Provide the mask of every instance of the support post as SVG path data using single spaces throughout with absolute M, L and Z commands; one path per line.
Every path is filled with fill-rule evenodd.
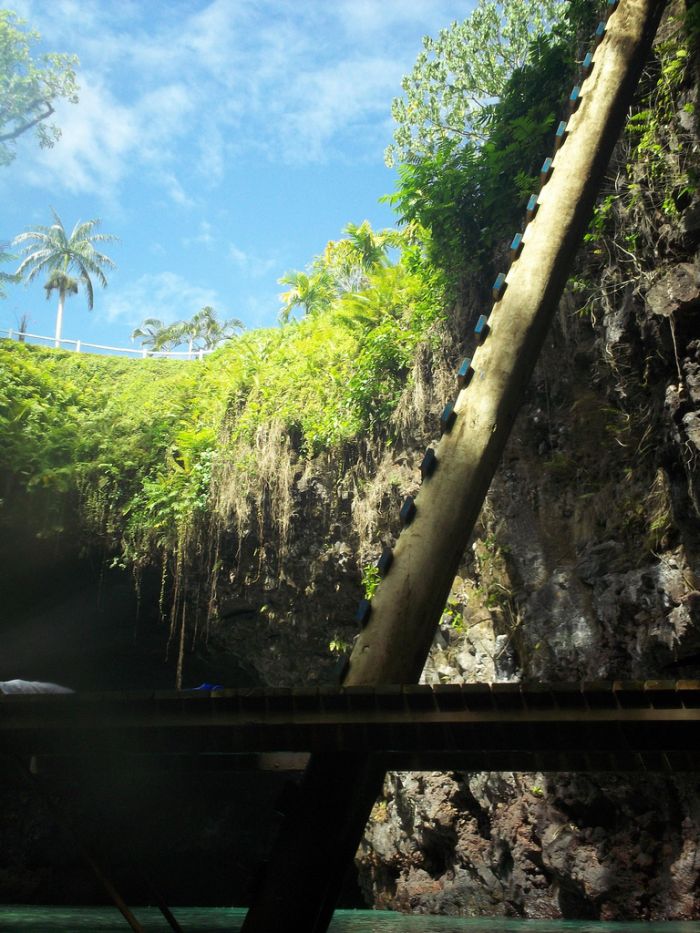
M 344 685 L 371 685 L 416 682 L 420 675 L 461 558 L 495 472 L 572 265 L 659 22 L 665 5 L 664 0 L 621 0 L 616 10 L 598 30 L 603 38 L 593 57 L 590 76 L 572 92 L 572 111 L 564 141 L 546 167 L 542 191 L 532 204 L 517 259 L 494 293 L 495 306 L 481 333 L 482 342 L 472 360 L 473 376 L 458 395 L 437 452 L 436 469 L 426 478 L 415 503 L 415 514 L 402 533 L 386 575 L 373 597 L 368 622 L 355 643 Z M 278 840 L 267 877 L 252 902 L 241 933 L 325 933 L 342 883 L 342 870 L 355 852 L 380 783 L 367 760 L 312 756 L 306 776 L 315 793 L 304 795 L 293 819 Z
M 241 933 L 285 933 L 300 930 L 310 933 L 327 930 L 348 868 L 356 852 L 359 838 L 372 806 L 381 790 L 384 774 L 384 766 L 373 757 L 342 752 L 322 756 L 312 756 L 300 785 L 298 798 L 282 825 L 271 856 L 257 885 Z

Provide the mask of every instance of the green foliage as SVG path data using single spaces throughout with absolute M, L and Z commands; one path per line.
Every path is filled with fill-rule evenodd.
M 649 105 L 632 114 L 627 124 L 626 131 L 632 142 L 627 170 L 631 177 L 632 204 L 650 192 L 655 203 L 667 217 L 678 213 L 678 204 L 697 190 L 697 179 L 687 165 L 687 148 L 689 143 L 675 134 L 669 139 L 669 128 L 673 123 L 679 90 L 686 77 L 689 61 L 689 49 L 674 38 L 657 47 L 659 70 L 654 92 L 648 101 Z M 695 105 L 689 103 L 684 106 L 687 113 L 693 114 Z
M 295 308 L 302 308 L 304 315 L 316 315 L 328 309 L 335 299 L 347 293 L 354 293 L 367 288 L 370 284 L 369 276 L 388 264 L 387 252 L 389 247 L 402 245 L 402 235 L 396 230 L 373 231 L 369 222 L 365 220 L 359 225 L 349 223 L 343 231 L 349 235 L 343 240 L 329 242 L 322 255 L 315 257 L 307 272 L 295 271 L 288 272 L 278 280 L 280 284 L 289 285 L 290 289 L 279 296 L 283 304 L 279 316 L 281 322 L 286 324 Z
M 311 274 L 299 271 L 289 271 L 278 280 L 279 284 L 291 286 L 288 290 L 280 295 L 280 299 L 283 303 L 279 316 L 280 322 L 285 323 L 290 319 L 291 313 L 296 307 L 302 308 L 305 315 L 314 315 L 326 309 L 335 295 L 335 291 L 332 279 L 325 269 L 321 269 Z
M 614 216 L 614 207 L 620 196 L 616 194 L 608 194 L 601 198 L 597 204 L 587 231 L 584 237 L 584 241 L 588 243 L 596 243 L 605 234 L 613 220 Z
M 338 657 L 347 653 L 352 649 L 352 644 L 339 637 L 336 637 L 328 643 L 328 648 L 331 653 Z
M 56 125 L 45 122 L 53 115 L 56 101 L 64 99 L 77 104 L 78 92 L 74 68 L 79 63 L 75 55 L 47 53 L 34 60 L 31 47 L 41 39 L 37 31 L 25 29 L 26 23 L 9 10 L 0 9 L 0 165 L 8 165 L 15 157 L 16 139 L 34 128 L 41 147 L 52 147 L 60 136 L 60 130 Z
M 156 561 L 175 582 L 171 619 L 175 619 L 181 575 L 188 560 L 197 561 L 199 583 L 218 573 L 220 558 L 206 549 L 225 530 L 242 538 L 250 532 L 287 527 L 294 509 L 289 494 L 298 460 L 343 447 L 370 433 L 388 432 L 387 423 L 409 378 L 417 348 L 445 317 L 446 281 L 488 265 L 494 250 L 512 234 L 543 157 L 550 145 L 558 101 L 567 87 L 573 59 L 568 43 L 572 22 L 545 35 L 546 22 L 562 3 L 507 0 L 501 4 L 481 0 L 468 31 L 456 26 L 425 50 L 403 111 L 418 140 L 390 201 L 399 208 L 404 231 L 373 231 L 367 222 L 347 225 L 344 239 L 330 242 L 304 271 L 285 274 L 281 328 L 245 332 L 196 364 L 151 359 L 132 361 L 83 357 L 12 344 L 0 344 L 0 479 L 13 494 L 0 508 L 0 524 L 11 525 L 23 503 L 32 503 L 38 533 L 49 534 L 62 528 L 65 502 L 73 506 L 83 533 L 102 540 L 118 561 L 137 567 Z M 155 349 L 168 340 L 194 339 L 194 327 L 177 332 L 150 318 L 133 334 Z M 55 263 L 29 247 L 22 268 L 30 274 L 81 272 L 79 264 Z M 509 594 L 489 570 L 488 595 L 494 607 L 506 605 Z M 375 566 L 362 576 L 366 595 L 371 596 L 379 579 Z M 498 563 L 487 541 L 482 549 L 484 568 Z M 304 312 L 298 320 L 289 320 L 295 308 Z M 38 231 L 48 238 L 57 226 Z M 402 251 L 393 262 L 392 248 Z
M 364 566 L 362 573 L 362 586 L 365 599 L 371 600 L 380 582 L 380 573 L 377 565 L 375 563 Z
M 190 320 L 175 325 L 181 342 L 187 343 L 190 351 L 197 350 L 212 350 L 235 335 L 235 333 L 244 329 L 243 322 L 236 318 L 232 318 L 222 322 L 218 320 L 215 310 L 210 306 L 205 306 L 200 311 L 196 312 Z
M 0 473 L 10 479 L 16 497 L 24 490 L 26 501 L 39 500 L 38 514 L 46 507 L 51 513 L 59 511 L 61 496 L 67 496 L 72 504 L 81 502 L 84 509 L 83 520 L 86 531 L 102 534 L 115 533 L 140 477 L 153 472 L 163 455 L 164 448 L 179 418 L 186 418 L 187 394 L 174 392 L 176 382 L 181 386 L 185 370 L 164 367 L 164 361 L 145 361 L 136 367 L 129 361 L 51 352 L 21 344 L 4 342 L 0 351 Z M 14 504 L 7 499 L 5 510 Z M 40 528 L 42 534 L 52 529 Z
M 525 201 L 533 186 L 543 158 L 551 147 L 553 123 L 572 68 L 569 46 L 550 36 L 531 43 L 527 63 L 515 69 L 501 90 L 501 99 L 489 109 L 488 139 L 479 144 L 448 140 L 438 143 L 431 154 L 399 168 L 398 191 L 387 199 L 398 209 L 402 222 L 417 224 L 428 229 L 431 235 L 430 258 L 454 276 L 485 269 L 492 258 L 494 249 L 512 234 L 522 216 Z
M 463 635 L 466 631 L 462 605 L 457 599 L 449 598 L 441 616 L 441 625 L 449 625 L 452 630 L 459 635 Z
M 349 442 L 373 429 L 391 410 L 405 384 L 415 346 L 442 313 L 439 277 L 423 279 L 401 263 L 365 273 L 367 285 L 361 292 L 336 298 L 324 311 L 276 329 L 247 332 L 196 363 L 152 359 L 125 361 L 57 352 L 9 342 L 0 342 L 0 472 L 14 491 L 13 499 L 36 502 L 36 515 L 74 507 L 85 535 L 103 538 L 108 548 L 136 566 L 181 553 L 200 527 L 217 519 L 217 488 L 224 476 L 232 476 L 239 500 L 258 499 L 266 482 L 260 444 L 276 424 L 283 433 L 280 450 L 287 456 L 309 457 Z M 0 511 L 0 523 L 12 521 L 10 501 Z M 63 527 L 58 519 L 41 534 Z M 274 460 L 271 470 L 282 469 Z
M 659 231 L 673 231 L 676 219 L 698 190 L 698 168 L 695 137 L 692 127 L 695 105 L 687 99 L 689 78 L 691 38 L 679 26 L 667 39 L 654 47 L 655 57 L 649 62 L 642 80 L 642 92 L 628 119 L 620 146 L 614 191 L 607 192 L 598 200 L 585 240 L 593 246 L 593 256 L 606 252 L 621 269 L 638 268 L 641 255 L 645 252 L 654 257 L 667 248 Z M 599 292 L 599 283 L 579 278 L 574 289 L 591 296 Z M 590 296 L 582 310 L 586 311 L 591 301 Z
M 176 324 L 166 324 L 159 319 L 147 318 L 142 321 L 140 326 L 134 329 L 130 335 L 132 341 L 139 340 L 143 348 L 156 352 L 161 351 L 171 351 L 178 345 L 180 336 L 176 329 Z
M 398 162 L 411 164 L 436 157 L 444 146 L 478 145 L 488 137 L 491 113 L 515 72 L 528 65 L 531 46 L 547 33 L 553 23 L 563 19 L 566 4 L 560 0 L 479 0 L 476 8 L 468 19 L 440 31 L 437 40 L 426 36 L 412 73 L 401 81 L 405 97 L 395 99 L 392 106 L 392 115 L 395 121 L 394 143 L 386 151 L 386 163 L 391 166 Z

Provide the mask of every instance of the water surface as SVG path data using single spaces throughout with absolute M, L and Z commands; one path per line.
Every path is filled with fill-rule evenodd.
M 414 915 L 409 916 L 386 911 L 336 911 L 328 933 L 700 933 L 700 924 L 695 922 L 642 923 L 608 923 L 565 921 L 527 921 L 496 919 L 470 919 Z M 0 932 L 5 933 L 126 933 L 131 929 L 114 908 L 0 906 Z M 239 933 L 245 916 L 245 909 L 199 908 L 174 908 L 173 912 L 186 933 L 216 933 L 220 931 Z M 173 933 L 157 908 L 133 908 L 134 913 L 148 933 Z

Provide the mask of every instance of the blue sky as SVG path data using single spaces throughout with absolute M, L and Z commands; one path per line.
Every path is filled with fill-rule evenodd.
M 394 174 L 383 164 L 383 150 L 392 138 L 391 102 L 420 50 L 421 38 L 469 15 L 474 0 L 166 0 L 16 0 L 6 4 L 41 32 L 45 50 L 75 52 L 79 57 L 80 104 L 59 104 L 56 117 L 64 136 L 53 150 L 40 150 L 32 138 L 21 138 L 16 161 L 0 171 L 0 243 L 36 224 L 50 224 L 53 205 L 69 230 L 76 221 L 100 217 L 103 230 L 120 238 L 105 249 L 117 264 L 106 290 L 96 289 L 94 311 L 89 314 L 83 293 L 68 300 L 63 331 L 66 338 L 128 346 L 130 333 L 146 316 L 171 321 L 191 316 L 205 304 L 213 305 L 221 317 L 238 316 L 249 328 L 274 324 L 279 307 L 277 279 L 288 269 L 302 269 L 348 223 L 368 219 L 377 228 L 394 224 L 392 212 L 377 199 L 394 189 Z M 40 283 L 10 288 L 0 307 L 0 328 L 15 327 L 22 312 L 30 314 L 30 332 L 53 335 L 55 301 L 47 301 Z

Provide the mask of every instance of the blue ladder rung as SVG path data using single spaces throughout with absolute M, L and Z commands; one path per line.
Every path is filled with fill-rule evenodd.
M 407 526 L 412 522 L 416 514 L 416 506 L 413 497 L 408 496 L 404 501 L 399 514 L 402 525 Z
M 481 340 L 485 339 L 488 332 L 488 319 L 486 315 L 481 315 L 478 320 L 474 330 L 475 335 Z
M 505 288 L 506 281 L 506 277 L 505 273 L 499 273 L 496 278 L 492 287 L 493 300 L 498 301 L 501 297 Z
M 557 149 L 562 145 L 565 139 L 567 131 L 567 121 L 561 121 L 558 125 L 557 130 L 555 136 L 555 145 Z
M 442 412 L 440 417 L 441 433 L 449 432 L 452 428 L 456 419 L 456 414 L 454 411 L 454 402 L 452 401 L 446 404 Z
M 393 563 L 394 557 L 392 549 L 389 547 L 385 547 L 377 563 L 377 568 L 382 577 L 386 576 Z
M 359 603 L 355 618 L 355 622 L 362 628 L 366 626 L 369 620 L 371 613 L 371 602 L 367 599 L 362 599 Z
M 435 452 L 432 448 L 427 448 L 420 465 L 421 476 L 423 480 L 431 476 L 434 472 L 437 466 L 438 461 Z
M 532 220 L 537 212 L 538 206 L 538 194 L 532 194 L 529 199 L 527 204 L 526 211 L 526 217 L 528 222 Z
M 541 168 L 540 173 L 540 178 L 541 184 L 545 184 L 548 180 L 551 174 L 552 170 L 552 165 L 553 161 L 552 157 L 547 157 L 544 161 Z
M 523 234 L 519 232 L 514 235 L 509 248 L 512 255 L 512 259 L 517 258 L 522 248 L 523 242 Z
M 459 388 L 466 387 L 473 376 L 473 371 L 471 367 L 471 358 L 465 358 L 460 365 L 457 375 L 457 380 Z

